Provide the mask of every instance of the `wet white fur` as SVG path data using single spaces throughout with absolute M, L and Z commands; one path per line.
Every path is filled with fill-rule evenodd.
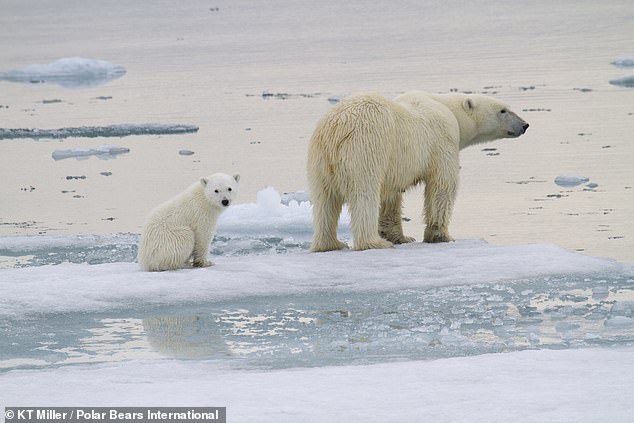
M 402 193 L 420 182 L 425 182 L 425 215 L 426 225 L 424 240 L 428 242 L 442 242 L 452 240 L 447 230 L 457 190 L 459 175 L 459 150 L 473 144 L 502 138 L 520 136 L 528 125 L 504 104 L 487 96 L 455 94 L 433 95 L 417 91 L 404 94 L 392 100 L 376 95 L 360 95 L 345 99 L 320 120 L 310 140 L 307 167 L 313 207 L 314 235 L 312 251 L 328 251 L 347 247 L 336 236 L 337 223 L 343 203 L 349 203 L 354 249 L 387 248 L 396 243 L 410 242 L 415 239 L 404 236 L 401 223 Z
M 143 271 L 160 271 L 177 269 L 190 266 L 205 267 L 214 264 L 207 260 L 208 248 L 216 229 L 218 217 L 235 199 L 238 189 L 239 175 L 232 176 L 218 173 L 201 179 L 194 183 L 183 192 L 155 208 L 149 215 L 140 240 L 138 252 L 138 262 Z M 227 201 L 227 205 L 222 204 L 223 199 Z

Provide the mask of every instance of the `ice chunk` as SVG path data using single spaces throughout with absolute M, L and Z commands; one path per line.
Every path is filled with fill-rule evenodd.
M 13 70 L 0 74 L 0 80 L 4 80 L 21 83 L 43 83 L 48 82 L 57 84 L 67 88 L 80 88 L 101 85 L 125 75 L 126 71 L 124 67 L 101 60 L 76 57 L 63 58 L 51 63 L 45 64 L 33 64 L 20 69 Z
M 311 202 L 310 196 L 308 192 L 302 191 L 297 191 L 295 192 L 291 192 L 282 194 L 281 199 L 281 203 L 287 206 L 293 201 L 297 202 L 297 204 L 301 204 L 301 203 L 305 202 L 310 204 Z
M 624 86 L 622 87 L 634 88 L 634 75 L 630 75 L 632 76 L 628 76 L 616 79 L 609 81 L 611 85 Z
M 623 68 L 626 67 L 634 67 L 634 56 L 621 56 L 617 58 L 610 64 L 616 65 L 615 66 Z
M 197 132 L 199 128 L 197 126 L 184 124 L 163 124 L 147 123 L 145 124 L 120 124 L 105 126 L 96 126 L 68 127 L 56 129 L 22 128 L 0 128 L 0 139 L 18 139 L 22 138 L 39 139 L 60 139 L 72 137 L 84 137 L 88 138 L 103 137 L 122 137 L 134 135 L 165 135 L 174 134 L 193 133 Z
M 558 185 L 564 187 L 573 187 L 585 183 L 589 182 L 589 178 L 581 176 L 567 176 L 563 175 L 561 176 L 557 176 L 554 181 Z
M 118 155 L 127 153 L 131 150 L 129 148 L 112 145 L 102 145 L 96 148 L 80 148 L 64 150 L 55 150 L 52 154 L 52 158 L 57 161 L 69 158 L 84 159 L 94 155 L 103 160 L 112 159 L 116 158 Z

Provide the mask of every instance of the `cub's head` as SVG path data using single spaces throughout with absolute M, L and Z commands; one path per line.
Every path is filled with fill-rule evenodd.
M 232 176 L 220 173 L 201 178 L 200 182 L 203 187 L 205 195 L 209 202 L 215 207 L 223 209 L 232 204 L 238 193 L 238 186 L 240 175 L 236 174 Z
M 471 118 L 475 126 L 475 135 L 471 143 L 483 142 L 503 138 L 515 138 L 524 134 L 530 125 L 512 111 L 506 104 L 491 97 L 479 95 L 467 95 L 463 101 L 463 107 L 465 111 Z

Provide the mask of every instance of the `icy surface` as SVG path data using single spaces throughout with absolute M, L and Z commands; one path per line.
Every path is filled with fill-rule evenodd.
M 589 178 L 581 176 L 569 176 L 563 175 L 561 176 L 557 176 L 554 181 L 557 185 L 564 187 L 572 187 L 580 185 L 584 183 L 589 182 Z
M 81 365 L 41 371 L 14 371 L 0 376 L 0 397 L 8 404 L 32 404 L 45 399 L 48 406 L 140 406 L 220 404 L 226 406 L 232 422 L 400 422 L 496 422 L 541 423 L 545 422 L 630 423 L 634 410 L 629 392 L 634 391 L 634 348 L 612 349 L 596 348 L 564 351 L 528 351 L 424 361 L 266 371 L 233 371 L 213 361 L 194 361 L 156 360 L 87 366 Z
M 622 68 L 629 67 L 634 67 L 634 56 L 622 56 L 615 59 L 612 63 L 612 64 L 618 67 L 624 67 Z
M 0 128 L 0 139 L 18 139 L 22 138 L 39 139 L 60 139 L 72 137 L 85 137 L 89 138 L 102 137 L 122 137 L 134 135 L 161 135 L 191 133 L 197 132 L 199 128 L 193 125 L 179 124 L 161 124 L 150 123 L 146 124 L 119 124 L 99 127 L 91 126 L 59 128 L 60 129 L 20 128 Z
M 57 161 L 69 158 L 85 159 L 91 156 L 96 156 L 100 159 L 106 160 L 115 158 L 119 155 L 130 152 L 130 149 L 126 147 L 122 147 L 114 145 L 102 145 L 96 148 L 79 148 L 63 150 L 54 150 L 52 154 L 52 158 Z
M 616 79 L 610 81 L 610 84 L 620 86 L 631 88 L 634 87 L 634 75 L 630 75 L 632 76 L 628 76 Z
M 125 75 L 126 71 L 124 67 L 101 60 L 76 57 L 64 58 L 48 64 L 35 64 L 29 65 L 21 69 L 11 70 L 0 74 L 0 80 L 23 83 L 53 83 L 68 88 L 82 88 L 101 85 Z

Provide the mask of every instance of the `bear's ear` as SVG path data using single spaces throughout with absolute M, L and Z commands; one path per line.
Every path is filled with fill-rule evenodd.
M 463 105 L 464 109 L 468 112 L 472 111 L 475 107 L 475 103 L 473 99 L 469 97 L 468 97 L 464 99 Z
M 206 187 L 208 183 L 208 179 L 204 177 L 200 179 L 200 182 L 203 187 Z
M 233 177 L 236 182 L 239 183 L 240 178 L 240 174 L 234 174 Z

